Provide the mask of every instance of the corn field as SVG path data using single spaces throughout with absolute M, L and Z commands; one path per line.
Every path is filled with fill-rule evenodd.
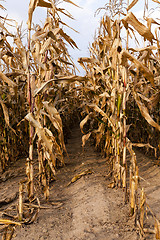
M 36 186 L 37 182 L 47 202 L 49 198 L 49 190 L 50 182 L 55 179 L 57 168 L 65 166 L 64 155 L 69 158 L 65 144 L 70 134 L 73 122 L 79 122 L 82 135 L 82 148 L 86 145 L 89 140 L 93 142 L 96 150 L 102 153 L 108 163 L 112 180 L 108 187 L 115 188 L 122 188 L 124 196 L 124 202 L 130 204 L 130 215 L 134 217 L 136 225 L 139 229 L 141 238 L 145 237 L 146 230 L 144 223 L 147 210 L 152 213 L 155 224 L 153 231 L 156 239 L 160 239 L 160 223 L 147 203 L 147 196 L 140 184 L 141 179 L 139 175 L 138 160 L 135 153 L 135 148 L 142 148 L 146 153 L 160 161 L 160 60 L 159 23 L 157 19 L 149 18 L 148 1 L 145 0 L 143 22 L 136 17 L 132 11 L 138 0 L 129 1 L 119 0 L 108 0 L 105 6 L 97 10 L 96 15 L 103 10 L 104 12 L 93 43 L 89 47 L 90 57 L 81 57 L 78 61 L 85 71 L 85 76 L 77 76 L 76 68 L 67 48 L 67 44 L 76 50 L 78 47 L 74 40 L 64 30 L 64 26 L 68 25 L 63 22 L 63 14 L 73 20 L 72 14 L 58 6 L 58 1 L 30 0 L 26 34 L 21 26 L 16 25 L 16 33 L 10 33 L 9 26 L 14 24 L 14 20 L 0 16 L 1 37 L 0 42 L 0 154 L 0 171 L 2 175 L 18 158 L 26 157 L 26 178 L 21 180 L 19 184 L 19 193 L 17 215 L 13 221 L 8 219 L 0 219 L 0 223 L 4 225 L 5 229 L 3 239 L 11 239 L 15 226 L 22 225 L 26 222 L 23 204 L 23 192 L 27 191 L 28 202 L 38 205 L 29 221 L 34 222 L 40 210 L 41 204 L 37 194 Z M 32 22 L 34 12 L 39 6 L 47 9 L 46 18 L 41 26 Z M 38 159 L 38 173 L 35 173 L 34 164 L 36 156 Z M 72 0 L 62 0 L 67 3 L 78 7 Z M 152 0 L 159 7 L 160 1 Z M 5 11 L 3 2 L 0 7 Z M 139 39 L 143 40 L 141 46 Z

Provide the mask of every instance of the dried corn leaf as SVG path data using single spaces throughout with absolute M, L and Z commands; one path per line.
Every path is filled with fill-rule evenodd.
M 154 2 L 160 4 L 160 1 L 158 0 L 151 0 Z
M 125 28 L 128 28 L 128 24 L 132 25 L 139 34 L 145 38 L 143 39 L 146 39 L 150 41 L 151 43 L 154 38 L 154 35 L 152 33 L 149 28 L 148 28 L 140 22 L 138 20 L 131 11 L 130 13 L 126 14 L 128 15 L 122 19 L 123 25 L 124 23 Z
M 0 3 L 0 8 L 4 10 L 6 10 L 6 8 L 4 8 Z
M 72 48 L 76 47 L 78 50 L 78 47 L 71 37 L 65 33 L 65 32 L 61 29 L 60 28 L 58 33 L 70 44 Z
M 17 225 L 21 226 L 21 223 L 10 220 L 4 219 L 0 219 L 0 224 L 11 225 L 9 224 Z
M 28 14 L 28 20 L 27 21 L 28 29 L 31 30 L 32 16 L 35 9 L 37 5 L 38 1 L 39 0 L 30 0 Z
M 121 52 L 122 48 L 121 40 L 119 38 L 115 38 L 115 39 L 111 48 L 110 53 L 110 58 L 112 58 L 111 64 L 112 62 L 112 67 L 116 70 L 118 58 L 118 54 Z
M 45 0 L 30 0 L 28 14 L 28 19 L 27 21 L 28 29 L 31 30 L 31 26 L 33 13 L 35 9 L 37 6 L 51 8 L 52 6 L 52 4 L 44 1 Z
M 58 11 L 59 11 L 66 16 L 74 20 L 74 17 L 68 12 L 66 12 L 68 13 L 64 12 L 64 9 L 58 8 L 55 9 Z
M 51 37 L 49 37 L 44 43 L 44 44 L 41 49 L 40 54 L 43 54 L 52 43 L 53 41 Z
M 3 74 L 0 70 L 0 79 L 1 79 L 11 87 L 15 87 L 18 85 L 15 83 L 7 77 L 6 78 L 5 74 Z
M 149 98 L 149 106 L 153 107 L 156 106 L 156 103 L 157 105 L 160 100 L 160 89 L 158 92 L 153 95 Z
M 135 52 L 140 52 L 152 50 L 157 50 L 157 47 L 152 45 L 150 46 L 149 46 L 142 48 L 134 49 L 136 48 L 129 48 L 128 50 Z
M 106 30 L 110 39 L 112 37 L 112 33 L 111 26 L 112 22 L 109 16 L 106 15 L 104 19 L 104 16 L 101 22 Z
M 134 63 L 138 70 L 140 70 L 140 71 L 144 76 L 145 78 L 151 82 L 152 86 L 154 86 L 154 76 L 152 72 L 141 62 L 135 58 L 135 57 L 126 50 L 123 50 L 121 53 L 121 64 L 124 66 L 126 66 L 126 60 L 128 59 Z
M 77 7 L 79 7 L 79 6 L 70 0 L 62 0 L 65 2 L 72 4 Z
M 89 169 L 86 170 L 73 177 L 71 181 L 69 182 L 67 186 L 71 185 L 70 184 L 75 182 L 83 176 L 86 175 L 94 173 Z
M 36 89 L 33 96 L 35 97 L 37 95 L 41 93 L 41 94 L 51 86 L 49 85 L 53 82 L 59 82 L 68 83 L 68 84 L 76 81 L 81 82 L 88 80 L 86 79 L 88 78 L 84 77 L 73 75 L 69 75 L 71 76 L 60 76 L 54 79 L 52 79 L 42 84 L 42 86 L 40 88 Z
M 160 25 L 159 23 L 152 18 L 147 18 L 146 16 L 145 20 L 147 21 L 147 26 L 150 30 L 151 28 L 151 24 L 153 24 Z
M 44 146 L 48 151 L 54 167 L 55 167 L 56 163 L 56 159 L 53 153 L 53 141 L 51 137 L 49 136 L 48 135 L 48 131 L 46 131 L 46 129 L 42 127 L 40 123 L 36 120 L 35 121 L 34 117 L 32 113 L 30 113 L 25 116 L 25 119 L 29 121 L 32 126 L 36 128 L 36 131 L 38 136 L 41 141 L 42 139 L 42 142 Z
M 98 63 L 98 60 L 93 58 L 86 57 L 82 57 L 78 59 L 79 64 L 80 63 L 84 62 L 91 63 Z
M 0 22 L 0 28 L 4 30 L 10 35 L 11 35 L 9 31 L 8 32 L 7 28 L 5 28 L 3 24 Z
M 154 149 L 155 153 L 155 158 L 156 156 L 156 148 L 152 146 L 148 143 L 147 144 L 141 143 L 132 143 L 132 146 L 141 147 L 145 147 L 149 148 Z
M 90 117 L 90 114 L 86 116 L 80 123 L 81 132 L 84 134 L 83 129 L 84 125 L 86 124 Z
M 38 0 L 38 2 L 37 6 L 41 7 L 52 8 L 52 4 L 47 2 L 43 0 Z
M 63 149 L 64 149 L 66 153 L 67 153 L 67 152 L 64 141 L 63 131 L 63 127 L 62 120 L 59 113 L 55 107 L 47 102 L 43 102 L 43 104 L 47 111 L 49 115 L 50 116 L 48 116 L 51 121 L 53 125 L 57 130 L 59 135 L 60 140 L 60 144 L 62 148 Z
M 144 217 L 144 212 L 145 214 L 144 209 L 144 205 L 146 201 L 145 192 L 144 194 L 144 189 L 143 187 L 141 191 L 140 204 L 140 224 L 143 229 Z
M 2 100 L 0 98 L 0 103 L 2 107 L 5 121 L 8 126 L 14 133 L 15 135 L 16 133 L 16 132 L 10 125 L 9 116 L 8 109 Z
M 148 110 L 145 106 L 140 100 L 138 95 L 134 92 L 134 95 L 133 95 L 136 102 L 139 108 L 142 115 L 150 125 L 154 127 L 160 131 L 160 125 L 157 125 L 159 124 L 155 122 L 149 114 Z
M 110 98 L 110 95 L 106 92 L 103 93 L 98 96 L 101 97 Z
M 52 32 L 54 31 L 49 31 L 47 35 L 49 36 L 47 37 L 51 37 L 54 41 L 57 41 L 56 35 Z
M 73 30 L 74 32 L 79 33 L 78 31 L 71 27 L 67 24 L 60 20 L 59 22 L 64 25 Z
M 37 209 L 32 209 L 32 213 L 29 215 L 31 215 L 29 219 L 25 220 L 24 224 L 27 225 L 28 225 L 34 222 L 35 221 L 40 210 L 39 208 L 35 208 Z
M 59 76 L 59 78 L 57 75 L 57 79 L 54 79 L 54 81 L 55 81 L 62 82 L 60 81 L 68 83 L 77 81 L 80 82 L 86 81 L 88 79 L 85 77 L 83 77 L 75 75 L 71 75 L 69 76 L 61 76 L 63 77 Z
M 36 31 L 32 36 L 32 41 L 36 41 L 39 40 L 40 41 L 44 39 L 48 34 L 49 33 L 42 31 L 44 30 L 39 30 L 41 31 Z
M 107 119 L 111 126 L 112 126 L 113 130 L 114 132 L 115 130 L 116 129 L 114 124 L 111 118 L 109 117 L 108 116 L 106 113 L 95 104 L 89 104 L 88 106 L 92 108 L 97 112 Z
M 87 134 L 82 136 L 82 147 L 84 147 L 86 142 L 89 138 L 91 136 L 91 132 L 90 132 Z
M 58 60 L 61 62 L 67 64 L 65 65 L 70 65 L 74 66 L 74 64 L 66 61 L 63 59 L 59 57 Z
M 128 12 L 133 6 L 134 8 L 134 5 L 140 0 L 133 0 L 129 5 L 127 8 Z
M 160 224 L 158 220 L 156 220 L 155 225 L 155 231 L 156 235 L 155 233 L 156 239 L 160 239 Z

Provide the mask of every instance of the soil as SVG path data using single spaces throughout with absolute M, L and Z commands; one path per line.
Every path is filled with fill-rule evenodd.
M 130 217 L 129 204 L 124 204 L 122 189 L 112 189 L 107 187 L 111 180 L 108 176 L 110 170 L 105 158 L 95 151 L 89 142 L 83 150 L 81 146 L 81 137 L 80 128 L 74 128 L 66 146 L 69 155 L 69 159 L 65 159 L 66 166 L 57 170 L 56 181 L 51 182 L 49 202 L 46 202 L 41 198 L 41 205 L 47 209 L 41 209 L 35 221 L 29 225 L 17 226 L 12 239 L 19 240 L 56 240 L 125 240 L 133 240 L 140 239 L 138 231 L 134 224 L 134 219 Z M 160 187 L 159 183 L 160 177 L 160 173 L 159 168 L 152 159 L 148 158 L 136 150 L 137 159 L 140 168 L 141 182 L 145 189 L 148 203 L 160 219 L 159 207 Z M 18 184 L 21 179 L 25 177 L 25 161 L 19 160 L 11 169 L 3 174 L 0 178 L 0 193 L 1 199 L 0 204 L 1 216 L 6 208 L 11 207 L 17 203 L 18 189 Z M 86 173 L 74 182 L 71 183 L 72 178 L 83 172 Z M 150 219 L 150 225 L 155 223 Z M 154 239 L 149 235 L 147 239 Z

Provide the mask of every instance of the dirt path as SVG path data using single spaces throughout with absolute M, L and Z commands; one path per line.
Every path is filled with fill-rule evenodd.
M 58 170 L 57 175 L 57 180 L 52 183 L 50 190 L 50 200 L 48 204 L 44 202 L 41 204 L 49 209 L 42 209 L 39 214 L 37 219 L 33 224 L 23 227 L 19 227 L 17 228 L 13 239 L 18 240 L 30 239 L 31 240 L 42 240 L 46 239 L 51 240 L 123 240 L 135 240 L 139 238 L 134 227 L 134 222 L 129 216 L 129 206 L 123 204 L 123 195 L 121 189 L 112 189 L 108 188 L 109 181 L 106 177 L 109 171 L 107 167 L 105 159 L 95 152 L 93 147 L 91 147 L 88 143 L 83 152 L 81 145 L 81 134 L 79 128 L 75 128 L 72 133 L 72 135 L 67 144 L 67 148 L 70 158 L 68 161 L 66 158 L 66 166 Z M 21 176 L 14 176 L 6 182 L 2 182 L 0 185 L 0 193 L 7 189 L 8 194 L 18 191 L 18 182 Z M 84 176 L 67 186 L 71 179 L 78 174 L 88 170 L 93 173 Z M 144 166 L 142 155 L 141 157 L 140 165 Z M 148 197 L 149 195 L 149 191 L 152 192 L 152 188 L 150 189 L 147 185 Z M 141 167 L 142 177 L 145 178 L 143 174 L 143 167 Z M 20 166 L 20 170 L 20 174 L 23 168 Z M 149 174 L 153 174 L 152 170 Z M 146 185 L 148 181 L 144 181 Z M 156 187 L 154 191 L 158 191 Z M 158 169 L 157 166 L 154 168 Z

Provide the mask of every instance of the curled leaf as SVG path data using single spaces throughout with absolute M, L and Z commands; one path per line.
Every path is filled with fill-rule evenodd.
M 122 19 L 122 21 L 125 27 L 128 28 L 128 24 L 132 25 L 139 34 L 145 38 L 143 39 L 146 39 L 150 41 L 151 43 L 154 38 L 154 35 L 152 33 L 149 28 L 148 28 L 140 22 L 139 21 L 132 12 L 131 12 L 127 14 L 127 16 Z
M 149 114 L 148 110 L 145 106 L 140 100 L 138 95 L 134 92 L 134 98 L 140 110 L 142 115 L 150 125 L 154 127 L 160 131 L 160 125 L 157 125 L 159 124 L 155 122 Z
M 70 184 L 75 182 L 83 176 L 86 175 L 94 173 L 89 169 L 86 170 L 73 177 L 71 181 L 69 182 L 67 186 L 71 185 Z
M 86 142 L 89 138 L 91 136 L 91 132 L 90 132 L 87 134 L 82 136 L 82 147 L 84 147 Z
M 83 131 L 83 127 L 87 122 L 89 120 L 90 114 L 86 116 L 80 123 L 81 132 L 84 133 Z

